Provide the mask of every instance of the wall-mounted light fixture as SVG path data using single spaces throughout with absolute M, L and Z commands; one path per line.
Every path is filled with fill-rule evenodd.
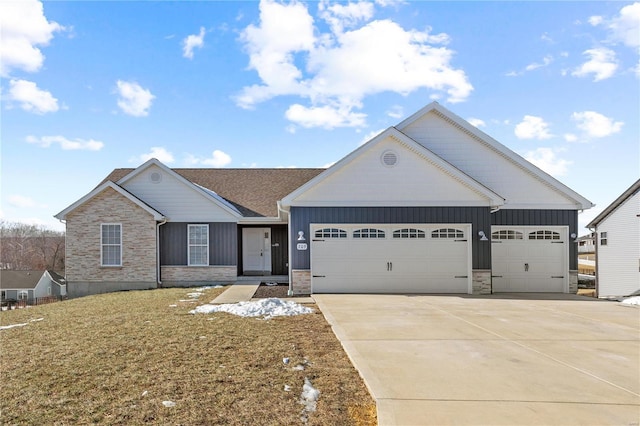
M 304 231 L 298 231 L 298 237 L 297 241 L 306 241 L 305 237 L 304 236 Z
M 479 231 L 478 234 L 480 237 L 480 241 L 488 241 L 488 237 L 487 239 L 486 235 L 484 231 Z

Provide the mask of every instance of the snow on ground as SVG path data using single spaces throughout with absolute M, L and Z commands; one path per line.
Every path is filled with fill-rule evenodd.
M 640 305 L 640 296 L 636 296 L 628 298 L 627 298 L 623 300 L 622 301 L 623 304 L 636 305 Z
M 208 304 L 199 306 L 189 312 L 193 314 L 201 313 L 206 314 L 218 312 L 225 312 L 244 317 L 264 317 L 264 319 L 268 319 L 279 316 L 289 316 L 312 313 L 313 309 L 301 305 L 291 301 L 286 301 L 276 298 L 269 298 L 256 301 L 244 301 L 233 304 L 226 304 L 214 305 Z
M 320 391 L 313 387 L 309 379 L 305 377 L 304 381 L 303 388 L 300 399 L 300 404 L 304 405 L 302 414 L 301 419 L 303 423 L 307 423 L 309 413 L 316 411 L 317 401 L 320 395 Z
M 17 327 L 22 327 L 28 325 L 28 323 L 22 323 L 18 324 L 14 324 L 5 326 L 0 326 L 0 330 L 9 329 Z

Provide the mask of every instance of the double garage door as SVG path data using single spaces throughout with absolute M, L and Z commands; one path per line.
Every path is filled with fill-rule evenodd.
M 471 224 L 426 225 L 380 224 L 312 224 L 311 229 L 311 268 L 313 293 L 471 293 Z
M 492 287 L 494 292 L 568 292 L 568 231 L 566 227 L 515 227 L 493 226 L 491 239 L 492 257 Z

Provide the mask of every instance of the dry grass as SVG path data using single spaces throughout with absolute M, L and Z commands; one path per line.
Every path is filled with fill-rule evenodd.
M 199 303 L 177 302 L 186 298 L 189 289 L 163 289 L 150 291 L 127 292 L 87 297 L 49 305 L 0 313 L 0 325 L 29 323 L 23 327 L 0 330 L 0 424 L 139 424 L 143 423 L 199 425 L 238 424 L 283 425 L 300 424 L 303 407 L 299 402 L 304 378 L 308 377 L 321 394 L 315 411 L 308 416 L 308 424 L 376 424 L 375 404 L 320 312 L 313 314 L 267 320 L 237 317 L 229 314 L 192 315 L 187 312 Z M 212 289 L 199 299 L 205 304 L 223 290 Z M 175 401 L 175 407 L 165 408 L 163 401 Z M 291 368 L 304 363 L 305 369 L 301 371 Z M 291 358 L 288 366 L 282 362 L 285 357 Z M 292 387 L 290 392 L 284 390 L 285 385 Z

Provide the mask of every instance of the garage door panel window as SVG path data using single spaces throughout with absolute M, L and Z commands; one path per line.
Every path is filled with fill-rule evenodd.
M 393 231 L 393 239 L 422 239 L 426 238 L 426 233 L 421 230 L 413 228 L 405 228 L 401 229 Z
M 315 231 L 314 238 L 332 238 L 347 239 L 347 233 L 345 230 L 337 228 L 324 228 Z
M 523 233 L 521 232 L 516 231 L 512 230 L 500 230 L 492 233 L 492 239 L 497 240 L 522 240 L 523 238 Z
M 365 228 L 361 229 L 353 231 L 353 238 L 356 239 L 361 238 L 359 239 L 370 238 L 385 238 L 385 233 L 383 230 L 372 228 Z
M 431 238 L 436 239 L 453 239 L 464 238 L 464 233 L 462 230 L 453 228 L 441 228 L 431 232 Z
M 540 230 L 529 233 L 529 240 L 561 240 L 560 233 L 552 231 L 546 230 Z

